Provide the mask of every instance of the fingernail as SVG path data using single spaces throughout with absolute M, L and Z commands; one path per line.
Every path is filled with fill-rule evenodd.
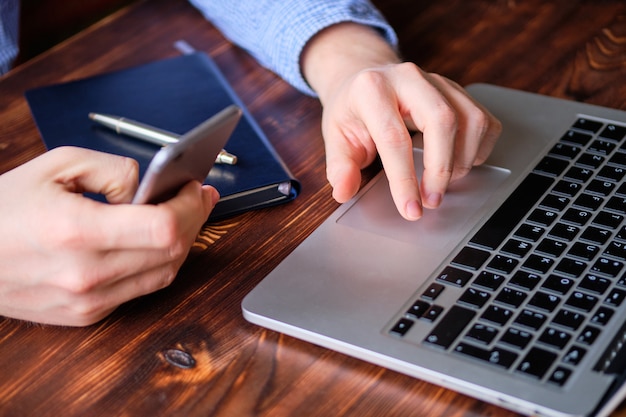
M 406 215 L 409 220 L 418 220 L 422 215 L 422 208 L 420 204 L 416 201 L 411 201 L 407 204 L 406 209 Z
M 442 199 L 442 194 L 438 193 L 432 193 L 427 195 L 426 200 L 426 205 L 430 208 L 434 208 L 438 207 L 441 203 Z
M 216 204 L 220 197 L 219 193 L 214 187 L 206 185 L 203 185 L 203 188 L 206 189 L 210 190 L 211 194 L 211 197 L 213 204 Z

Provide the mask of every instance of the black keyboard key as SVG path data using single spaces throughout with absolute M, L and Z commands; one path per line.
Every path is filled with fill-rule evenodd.
M 526 239 L 535 242 L 539 240 L 544 233 L 545 229 L 539 226 L 532 225 L 525 223 L 518 228 L 514 234 L 517 237 Z
M 466 267 L 473 270 L 478 270 L 490 256 L 489 252 L 475 248 L 465 246 L 455 257 L 451 263 L 457 266 Z
M 549 257 L 536 255 L 533 254 L 528 257 L 524 263 L 522 268 L 535 272 L 542 274 L 546 273 L 551 267 L 554 263 L 553 259 Z
M 585 317 L 583 314 L 564 309 L 561 309 L 558 313 L 553 320 L 553 323 L 567 328 L 573 330 L 578 329 L 585 319 Z
M 558 193 L 571 197 L 572 197 L 578 194 L 582 188 L 582 184 L 577 183 L 563 180 L 560 180 L 555 186 L 552 191 Z
M 494 339 L 497 335 L 498 331 L 495 327 L 479 323 L 476 323 L 467 333 L 465 337 L 485 344 L 490 344 Z
M 554 177 L 558 176 L 570 165 L 568 161 L 553 157 L 547 156 L 540 161 L 534 169 L 535 172 L 542 173 Z
M 473 310 L 456 305 L 454 305 L 449 310 L 441 319 L 434 329 L 426 338 L 423 342 L 446 349 L 451 346 L 456 339 L 470 323 L 476 314 Z
M 515 319 L 514 323 L 530 328 L 534 330 L 538 330 L 543 325 L 546 320 L 546 316 L 545 314 L 526 309 L 523 309 L 520 313 Z
M 566 355 L 562 359 L 564 363 L 572 365 L 578 365 L 587 352 L 584 348 L 577 346 L 572 346 L 568 351 Z
M 570 369 L 560 366 L 558 366 L 552 373 L 549 378 L 548 381 L 559 386 L 564 386 L 567 381 L 571 375 L 572 371 Z
M 568 252 L 568 255 L 582 259 L 588 261 L 590 261 L 595 258 L 595 257 L 599 251 L 599 247 L 594 245 L 581 243 L 582 242 L 575 242 L 572 246 Z
M 542 286 L 542 288 L 555 292 L 561 295 L 563 295 L 567 293 L 575 282 L 571 279 L 552 274 L 547 277 Z
M 524 349 L 528 344 L 532 338 L 532 334 L 529 332 L 515 328 L 509 328 L 499 341 L 505 343 L 520 349 Z
M 604 199 L 598 196 L 591 194 L 583 193 L 574 201 L 574 205 L 580 208 L 592 211 L 597 210 L 601 206 L 604 201 Z
M 612 290 L 606 298 L 604 302 L 606 304 L 615 307 L 619 307 L 622 303 L 623 301 L 626 297 L 626 291 L 615 288 L 615 289 Z
M 600 333 L 600 329 L 592 326 L 586 326 L 583 330 L 579 335 L 577 339 L 576 338 L 577 342 L 589 345 L 593 344 L 597 338 Z
M 481 319 L 497 324 L 502 326 L 502 325 L 506 324 L 511 317 L 513 313 L 511 310 L 493 305 L 490 305 L 484 312 L 481 317 Z
M 471 242 L 475 244 L 492 250 L 497 248 L 524 217 L 539 199 L 551 186 L 554 180 L 544 176 L 531 173 L 524 180 L 508 198 L 503 204 L 480 229 L 472 239 Z
M 564 214 L 562 218 L 563 221 L 571 223 L 578 226 L 582 226 L 586 224 L 591 218 L 592 214 L 588 211 L 572 208 L 569 208 Z
M 467 288 L 458 300 L 458 302 L 469 305 L 471 307 L 477 308 L 481 308 L 490 298 L 490 294 L 484 291 L 479 290 L 475 288 Z
M 573 130 L 569 130 L 560 140 L 580 145 L 581 146 L 586 146 L 592 138 L 592 135 L 585 133 L 578 132 Z
M 431 283 L 427 289 L 422 293 L 422 298 L 424 298 L 433 301 L 443 292 L 445 288 L 443 285 L 436 283 Z
M 540 209 L 536 209 L 528 216 L 528 221 L 538 224 L 542 226 L 549 226 L 555 221 L 558 216 L 556 212 L 549 210 Z
M 550 236 L 561 239 L 567 241 L 572 241 L 577 236 L 580 231 L 580 228 L 572 225 L 568 225 L 563 223 L 557 223 L 552 228 L 549 233 Z
M 412 326 L 415 322 L 411 320 L 406 318 L 401 318 L 394 326 L 390 331 L 390 333 L 400 336 L 404 336 Z
M 581 149 L 579 146 L 575 146 L 569 145 L 565 143 L 560 142 L 555 144 L 551 150 L 550 150 L 549 154 L 567 159 L 574 159 L 580 153 Z
M 602 123 L 584 118 L 580 118 L 574 123 L 573 127 L 577 129 L 583 130 L 595 133 L 598 132 L 603 125 Z
M 606 307 L 601 306 L 598 309 L 591 319 L 591 322 L 600 325 L 606 325 L 614 314 L 614 310 L 611 309 Z
M 533 295 L 533 296 L 529 301 L 529 305 L 549 312 L 553 311 L 557 307 L 561 300 L 558 296 L 539 291 Z
M 579 288 L 599 294 L 603 294 L 607 290 L 611 283 L 609 279 L 601 277 L 591 274 L 587 274 L 579 284 Z
M 626 198 L 620 197 L 612 197 L 607 203 L 605 206 L 606 209 L 614 211 L 622 214 L 626 214 Z
M 496 347 L 490 350 L 485 349 L 464 343 L 460 343 L 454 350 L 454 352 L 472 357 L 473 358 L 478 359 L 487 363 L 509 369 L 515 361 L 518 355 L 502 348 Z
M 601 155 L 608 155 L 615 149 L 616 145 L 613 141 L 603 140 L 599 139 L 601 140 L 596 140 L 592 142 L 588 149 L 589 150 L 597 153 Z
M 507 274 L 511 273 L 515 268 L 519 262 L 518 260 L 508 257 L 501 255 L 496 255 L 489 263 L 486 267 L 492 270 Z
M 586 166 L 594 169 L 599 167 L 604 162 L 605 158 L 599 155 L 588 153 L 584 153 L 577 159 L 577 164 Z
M 626 168 L 626 153 L 618 152 L 619 153 L 615 153 L 609 160 L 609 163 L 622 168 Z
M 525 256 L 532 248 L 531 244 L 527 242 L 515 239 L 511 239 L 506 242 L 501 251 L 506 254 L 512 255 L 520 258 Z
M 564 176 L 566 178 L 578 182 L 584 183 L 588 181 L 591 177 L 593 175 L 593 171 L 587 168 L 575 166 L 568 170 Z
M 427 302 L 421 300 L 417 300 L 409 309 L 406 313 L 408 315 L 418 318 L 422 317 L 426 311 L 430 308 L 430 304 Z
M 469 280 L 473 277 L 473 273 L 456 268 L 448 266 L 437 276 L 437 280 L 456 286 L 461 287 L 465 286 Z
M 626 171 L 623 167 L 608 166 L 604 166 L 598 173 L 598 177 L 614 182 L 620 182 L 624 176 Z
M 606 211 L 602 211 L 597 214 L 593 220 L 593 224 L 600 226 L 604 226 L 611 229 L 616 229 L 623 222 L 624 216 L 607 212 Z
M 536 250 L 539 253 L 547 255 L 553 257 L 557 257 L 563 253 L 567 246 L 565 243 L 557 240 L 546 238 L 541 241 Z
M 595 244 L 601 245 L 607 242 L 608 238 L 611 236 L 611 232 L 605 229 L 601 229 L 593 226 L 588 226 L 581 235 L 581 239 L 588 241 Z
M 428 321 L 433 322 L 443 313 L 444 309 L 442 306 L 436 305 L 431 305 L 427 311 L 422 315 L 421 319 Z
M 519 307 L 524 301 L 527 295 L 525 292 L 513 289 L 509 287 L 504 287 L 495 298 L 495 301 L 499 303 L 514 307 Z
M 624 265 L 622 262 L 609 259 L 605 257 L 600 257 L 593 265 L 590 270 L 595 273 L 599 273 L 614 278 L 618 276 L 622 269 Z
M 567 257 L 565 257 L 559 261 L 554 270 L 555 272 L 567 275 L 572 277 L 577 278 L 583 273 L 587 266 L 587 263 L 585 262 Z
M 569 297 L 565 303 L 567 305 L 580 310 L 587 312 L 591 311 L 595 306 L 599 300 L 598 298 L 592 295 L 586 294 L 579 291 L 574 291 Z
M 562 211 L 569 203 L 570 199 L 566 197 L 555 195 L 557 194 L 549 194 L 541 201 L 540 206 L 545 208 L 554 210 L 558 211 Z
M 568 343 L 572 336 L 568 333 L 557 329 L 552 327 L 548 327 L 541 335 L 538 340 L 543 343 L 548 345 L 559 349 L 563 349 Z
M 624 196 L 626 196 L 626 182 L 625 182 L 621 184 L 616 191 L 616 194 Z
M 541 277 L 537 274 L 524 271 L 517 271 L 510 280 L 509 284 L 528 290 L 533 290 L 536 286 L 541 280 Z
M 604 254 L 613 257 L 626 261 L 626 243 L 619 242 L 613 241 L 605 248 Z
M 617 141 L 621 141 L 626 135 L 626 127 L 613 124 L 608 124 L 602 131 L 599 136 Z
M 499 288 L 504 281 L 505 281 L 505 277 L 503 275 L 490 272 L 486 271 L 482 271 L 474 281 L 473 285 L 485 288 L 494 291 Z
M 519 365 L 517 369 L 521 372 L 539 379 L 543 378 L 545 374 L 555 360 L 557 356 L 555 353 L 545 350 L 539 348 L 533 347 Z
M 595 193 L 604 196 L 609 196 L 615 187 L 615 185 L 613 182 L 594 179 L 589 184 L 585 190 L 588 192 Z

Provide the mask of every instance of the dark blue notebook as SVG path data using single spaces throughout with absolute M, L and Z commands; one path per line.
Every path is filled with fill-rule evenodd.
M 273 148 L 264 134 L 211 59 L 204 53 L 193 53 L 71 82 L 42 87 L 27 91 L 25 95 L 38 128 L 47 149 L 65 145 L 72 145 L 132 157 L 140 163 L 140 176 L 144 173 L 158 146 L 120 135 L 94 123 L 87 115 L 91 112 L 117 115 L 136 120 L 174 133 L 183 134 L 234 102 L 243 110 L 243 116 L 225 148 L 238 157 L 237 165 L 214 165 L 205 183 L 215 186 L 222 197 L 211 214 L 209 220 L 217 220 L 250 210 L 288 202 L 298 195 L 300 186 Z

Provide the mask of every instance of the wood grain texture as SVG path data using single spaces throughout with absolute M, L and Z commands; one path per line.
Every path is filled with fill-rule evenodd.
M 214 58 L 294 174 L 303 182 L 303 192 L 292 204 L 253 212 L 215 224 L 206 225 L 175 282 L 169 288 L 125 304 L 102 322 L 83 329 L 48 327 L 0 318 L 0 416 L 455 416 L 516 416 L 511 412 L 456 393 L 247 323 L 241 316 L 241 299 L 337 207 L 326 180 L 318 101 L 302 95 L 260 66 L 245 52 L 232 46 L 184 0 L 151 0 L 131 5 L 0 78 L 0 172 L 10 169 L 45 151 L 22 94 L 27 88 L 66 81 L 177 55 L 173 43 L 181 38 Z M 626 109 L 626 4 L 622 1 L 542 0 L 389 0 L 376 2 L 398 31 L 404 56 L 431 71 L 440 73 L 463 84 L 485 82 Z M 375 166 L 365 171 L 365 181 L 377 171 Z M 626 409 L 615 414 L 626 417 Z

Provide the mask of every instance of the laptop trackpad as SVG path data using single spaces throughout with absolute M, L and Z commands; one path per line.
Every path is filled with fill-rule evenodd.
M 458 235 L 468 221 L 473 218 L 488 200 L 492 193 L 499 187 L 509 174 L 508 170 L 490 166 L 477 166 L 467 176 L 450 184 L 440 207 L 434 210 L 425 210 L 423 217 L 419 221 L 411 222 L 403 219 L 397 211 L 393 202 L 385 173 L 375 179 L 376 183 L 364 192 L 352 206 L 338 219 L 338 223 L 401 241 L 434 248 L 442 248 L 451 241 L 458 242 L 463 235 Z M 419 177 L 423 170 L 422 150 L 413 149 L 416 171 Z

